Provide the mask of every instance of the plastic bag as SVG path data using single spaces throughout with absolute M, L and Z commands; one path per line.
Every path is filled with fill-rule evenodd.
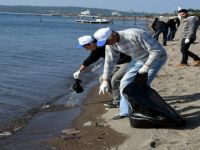
M 133 110 L 134 111 L 130 113 L 130 118 L 129 116 L 131 126 L 140 128 L 141 127 L 163 127 L 161 126 L 174 127 L 182 126 L 185 124 L 185 120 L 170 106 L 168 105 L 156 91 L 150 87 L 147 86 L 147 81 L 148 75 L 146 74 L 140 74 L 138 73 L 135 78 L 135 80 L 126 87 L 123 91 L 123 93 L 130 103 Z
M 73 90 L 77 93 L 82 93 L 84 90 L 81 84 L 82 81 L 79 79 L 75 79 L 74 83 L 72 87 Z

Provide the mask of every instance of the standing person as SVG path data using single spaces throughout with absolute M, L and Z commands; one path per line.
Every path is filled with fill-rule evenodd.
M 178 17 L 170 19 L 167 21 L 168 28 L 168 32 L 167 39 L 169 41 L 173 41 L 175 37 L 175 32 L 176 34 L 177 29 L 180 25 L 180 21 Z
M 133 81 L 134 81 L 135 77 L 138 72 L 141 74 L 148 73 L 148 84 L 150 87 L 150 84 L 160 69 L 166 62 L 167 58 L 166 50 L 148 33 L 141 29 L 136 29 L 136 28 L 119 31 L 113 31 L 108 27 L 106 28 L 102 28 L 96 31 L 94 34 L 95 39 L 97 39 L 97 45 L 100 46 L 106 45 L 105 58 L 103 76 L 103 81 L 100 87 L 100 93 L 104 93 L 105 89 L 107 89 L 108 83 L 109 78 L 110 79 L 111 75 L 111 71 L 116 62 L 119 57 L 119 52 L 125 53 L 127 55 L 131 56 L 132 60 L 129 64 L 127 71 L 121 80 L 120 85 L 120 92 L 121 96 L 120 103 L 120 114 L 112 119 L 121 119 L 129 115 L 129 105 L 130 105 L 128 101 L 123 94 L 123 89 Z
M 109 82 L 110 87 L 109 90 L 113 97 L 113 100 L 105 105 L 106 107 L 111 108 L 115 108 L 119 107 L 120 96 L 119 87 L 120 81 L 124 74 L 125 74 L 128 64 L 131 60 L 131 57 L 126 55 L 122 53 L 120 53 L 120 56 L 117 62 L 117 63 L 112 71 L 111 79 Z M 86 35 L 79 38 L 78 39 L 79 43 L 77 47 L 80 48 L 84 48 L 91 51 L 90 55 L 85 59 L 79 69 L 74 73 L 73 74 L 74 78 L 79 78 L 80 75 L 87 67 L 95 62 L 101 58 L 105 58 L 105 46 L 97 47 L 96 42 L 98 40 L 96 40 L 92 37 L 90 35 Z M 108 91 L 108 90 L 109 89 L 105 90 Z
M 167 38 L 168 31 L 168 27 L 166 23 L 162 21 L 158 20 L 160 19 L 156 17 L 151 26 L 154 31 L 153 37 L 158 41 L 159 41 L 159 36 L 162 32 L 163 36 L 163 45 L 166 46 Z
M 180 49 L 182 54 L 182 58 L 180 63 L 176 65 L 178 66 L 176 67 L 185 66 L 189 66 L 188 63 L 188 57 L 189 55 L 192 59 L 193 57 L 193 66 L 199 66 L 200 64 L 200 57 L 195 54 L 189 50 L 190 45 L 196 40 L 196 33 L 199 25 L 199 21 L 198 17 L 194 16 L 190 16 L 188 15 L 188 11 L 185 9 L 180 9 L 178 12 L 179 16 L 183 19 L 184 23 L 183 33 L 183 37 L 181 43 L 181 49 Z

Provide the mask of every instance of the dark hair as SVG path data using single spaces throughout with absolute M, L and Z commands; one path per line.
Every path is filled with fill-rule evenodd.
M 184 13 L 188 13 L 188 10 L 184 9 L 181 9 L 177 12 L 179 13 L 184 12 Z
M 97 40 L 93 38 L 95 40 L 91 43 L 97 43 Z
M 91 43 L 96 43 L 97 42 L 97 38 L 96 40 L 94 36 L 90 36 L 93 38 L 93 42 Z

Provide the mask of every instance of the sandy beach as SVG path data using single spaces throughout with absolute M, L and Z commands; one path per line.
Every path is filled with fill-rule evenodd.
M 176 68 L 176 64 L 180 63 L 181 55 L 180 51 L 181 27 L 180 25 L 174 41 L 169 41 L 165 47 L 168 54 L 168 58 L 167 62 L 153 81 L 152 86 L 163 98 L 166 102 L 180 113 L 186 120 L 186 126 L 177 129 L 163 128 L 140 129 L 131 127 L 128 118 L 117 120 L 112 120 L 113 117 L 117 115 L 119 111 L 117 108 L 113 109 L 106 109 L 102 104 L 111 99 L 108 95 L 98 95 L 98 85 L 89 92 L 83 108 L 82 114 L 77 118 L 71 128 L 67 128 L 68 133 L 63 133 L 54 139 L 47 142 L 55 147 L 55 149 L 62 150 L 109 150 L 148 150 L 152 149 L 165 150 L 198 150 L 200 146 L 200 75 L 200 67 L 189 66 Z M 200 56 L 200 30 L 197 31 L 197 39 L 194 44 L 191 45 L 190 50 L 194 52 Z M 188 63 L 191 64 L 193 60 L 190 57 Z

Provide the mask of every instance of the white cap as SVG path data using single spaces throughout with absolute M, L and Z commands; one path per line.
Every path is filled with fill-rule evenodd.
M 94 41 L 95 40 L 91 37 L 93 36 L 87 35 L 83 36 L 78 38 L 79 45 L 78 43 L 77 48 L 83 48 L 83 46 L 90 43 Z
M 182 9 L 179 5 L 178 7 L 178 11 L 180 11 Z
M 105 45 L 107 40 L 112 33 L 112 31 L 110 27 L 106 27 L 108 28 L 102 28 L 98 30 L 94 33 L 94 37 L 97 41 L 97 46 L 101 46 Z

